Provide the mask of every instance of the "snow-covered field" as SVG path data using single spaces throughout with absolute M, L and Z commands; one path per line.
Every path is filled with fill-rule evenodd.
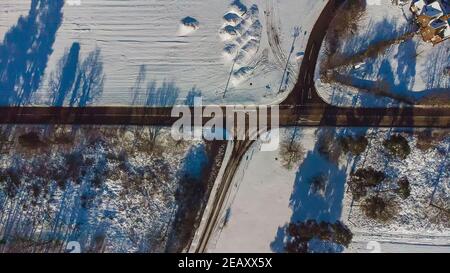
M 450 173 L 448 155 L 450 140 L 448 131 L 437 130 L 444 137 L 426 149 L 418 141 L 417 133 L 407 129 L 367 129 L 347 128 L 337 129 L 292 128 L 282 130 L 282 144 L 294 138 L 296 143 L 300 143 L 304 150 L 299 160 L 286 169 L 285 159 L 290 157 L 283 156 L 280 151 L 272 152 L 260 152 L 258 143 L 249 151 L 236 176 L 234 189 L 228 201 L 227 209 L 222 218 L 222 223 L 210 248 L 210 252 L 283 252 L 286 238 L 286 228 L 289 223 L 311 219 L 329 222 L 341 221 L 350 228 L 354 235 L 353 242 L 346 251 L 351 252 L 368 252 L 376 250 L 372 248 L 373 241 L 381 243 L 381 251 L 388 252 L 441 251 L 448 252 L 450 243 L 450 228 L 444 221 L 436 221 L 437 212 L 429 205 L 433 192 L 442 194 L 448 202 L 450 183 Z M 411 195 L 405 200 L 400 200 L 400 211 L 390 222 L 382 224 L 368 218 L 360 212 L 357 201 L 351 206 L 352 194 L 347 189 L 346 183 L 352 172 L 359 168 L 369 166 L 386 173 L 389 182 L 407 176 L 411 184 Z M 384 150 L 381 142 L 388 137 L 401 132 L 408 140 L 412 152 L 404 161 L 391 158 Z M 367 134 L 369 145 L 365 152 L 359 156 L 344 153 L 338 144 L 337 137 L 363 135 Z M 314 191 L 310 180 L 318 176 L 326 176 L 326 184 L 321 191 Z M 333 143 L 325 149 L 323 143 Z M 425 143 L 431 143 L 432 139 L 426 139 Z M 329 150 L 327 155 L 323 150 Z
M 209 159 L 203 142 L 184 142 L 174 143 L 169 136 L 170 130 L 153 127 L 149 128 L 87 127 L 76 128 L 64 127 L 55 130 L 50 127 L 26 126 L 2 127 L 0 163 L 0 252 L 56 252 L 65 251 L 67 242 L 74 241 L 80 243 L 82 252 L 162 252 L 177 249 L 184 227 L 177 226 L 178 217 L 187 213 L 186 208 L 202 200 L 199 190 L 193 183 L 201 184 L 203 168 Z M 30 135 L 23 139 L 27 132 L 37 132 L 38 139 Z M 149 136 L 155 133 L 157 137 L 154 143 Z M 29 148 L 30 143 L 37 149 Z M 195 194 L 189 189 L 196 189 Z
M 227 222 L 226 224 L 216 237 L 216 244 L 209 250 L 213 252 L 271 252 L 271 248 L 270 244 L 274 239 L 280 224 L 288 222 L 293 210 L 289 206 L 289 197 L 292 191 L 294 185 L 296 169 L 288 171 L 282 168 L 280 164 L 277 160 L 279 151 L 269 152 L 263 152 L 259 151 L 259 147 L 260 143 L 256 143 L 249 151 L 244 161 L 241 165 L 235 177 L 235 185 L 230 196 L 227 207 L 227 213 L 222 220 Z
M 350 247 L 346 252 L 353 253 L 427 253 L 450 253 L 450 238 L 447 236 L 435 236 L 428 238 L 420 235 L 412 236 L 405 236 L 401 234 L 397 236 L 392 236 L 389 234 L 376 234 L 367 236 L 365 235 L 355 234 L 353 241 Z
M 23 43 L 23 36 L 32 37 L 42 46 L 26 60 L 32 64 L 39 63 L 39 73 L 45 70 L 42 76 L 34 77 L 33 84 L 40 86 L 27 91 L 23 99 L 12 97 L 2 104 L 22 103 L 47 104 L 57 103 L 51 98 L 59 96 L 58 102 L 70 103 L 71 93 L 76 92 L 75 68 L 64 70 L 64 64 L 79 65 L 79 72 L 87 74 L 88 81 L 90 75 L 96 75 L 94 87 L 88 87 L 91 98 L 80 98 L 88 104 L 92 103 L 113 105 L 148 104 L 147 95 L 152 90 L 171 91 L 181 104 L 186 97 L 202 93 L 205 103 L 226 103 L 259 104 L 272 102 L 287 95 L 295 83 L 300 59 L 312 27 L 326 2 L 305 0 L 181 0 L 133 0 L 125 1 L 103 0 L 80 0 L 81 5 L 65 4 L 60 15 L 57 7 L 50 12 L 38 11 L 36 20 L 29 13 L 31 0 L 2 0 L 0 7 L 0 37 L 4 37 L 9 30 L 17 38 L 3 44 L 3 58 L 13 59 L 9 52 L 16 46 L 21 46 L 24 54 L 33 43 Z M 13 92 L 20 92 L 24 81 L 32 80 L 26 77 L 19 81 L 21 73 L 26 73 L 25 67 L 20 64 L 16 64 L 19 76 L 8 75 L 8 84 L 1 85 L 1 92 L 10 92 L 11 81 L 18 80 Z M 29 28 L 15 28 L 20 16 L 29 17 Z M 48 31 L 57 20 L 62 20 L 59 29 Z M 45 3 L 49 0 L 33 0 L 33 2 Z M 88 55 L 97 50 L 98 55 Z
M 344 84 L 333 81 L 329 82 L 319 80 L 320 74 L 326 72 L 320 71 L 321 63 L 326 58 L 325 51 L 327 40 L 323 43 L 320 59 L 317 66 L 316 76 L 317 80 L 316 87 L 323 98 L 334 105 L 371 107 L 389 105 L 397 105 L 402 102 L 407 103 L 415 103 L 426 96 L 448 94 L 450 93 L 450 41 L 445 41 L 435 46 L 422 40 L 420 33 L 416 33 L 412 38 L 407 38 L 396 42 L 384 49 L 375 57 L 365 57 L 362 61 L 332 69 L 345 80 Z M 403 1 L 406 5 L 395 5 L 395 1 L 381 0 L 381 5 L 370 5 L 368 0 L 362 17 L 357 23 L 358 28 L 339 41 L 337 52 L 347 57 L 354 56 L 366 51 L 370 47 L 381 42 L 398 38 L 408 33 L 414 34 L 417 29 L 415 25 L 412 13 L 409 9 L 411 1 Z M 383 91 L 378 97 L 373 95 L 376 89 Z M 397 101 L 398 97 L 403 100 Z

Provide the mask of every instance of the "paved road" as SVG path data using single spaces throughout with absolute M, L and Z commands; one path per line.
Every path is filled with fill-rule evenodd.
M 327 104 L 322 100 L 315 89 L 314 80 L 314 73 L 321 45 L 334 13 L 343 2 L 342 0 L 330 0 L 313 28 L 307 47 L 300 71 L 298 81 L 293 91 L 284 102 L 280 103 L 280 125 L 321 126 L 346 126 L 391 127 L 441 127 L 446 128 L 450 127 L 450 109 L 419 108 L 361 109 L 334 107 Z M 212 235 L 224 210 L 223 206 L 232 184 L 236 172 L 247 150 L 254 143 L 250 141 L 239 142 L 234 146 L 232 156 L 227 165 L 218 191 L 213 198 L 213 206 L 208 215 L 204 215 L 202 221 L 206 221 L 199 240 L 195 247 L 195 252 L 199 253 L 206 252 Z
M 352 116 L 360 116 L 360 113 L 353 113 L 346 112 L 347 109 L 337 109 L 324 103 L 317 94 L 314 83 L 314 73 L 320 48 L 321 43 L 324 38 L 334 12 L 342 1 L 337 2 L 330 0 L 322 12 L 311 33 L 305 52 L 305 56 L 300 69 L 299 78 L 294 89 L 288 97 L 280 105 L 280 125 L 296 125 L 311 126 L 332 125 L 337 125 L 336 123 L 345 120 L 344 124 L 349 121 L 347 117 Z M 203 215 L 204 225 L 199 225 L 202 227 L 201 234 L 194 251 L 197 253 L 202 253 L 207 251 L 208 244 L 217 226 L 224 209 L 224 203 L 231 187 L 237 170 L 246 152 L 253 143 L 252 141 L 242 141 L 235 144 L 233 148 L 233 152 L 225 169 L 221 184 L 213 198 L 213 205 L 208 215 Z M 366 119 L 373 119 L 372 123 L 380 124 L 380 119 L 378 115 L 374 118 L 372 112 L 369 118 L 367 114 Z M 387 122 L 392 124 L 393 118 Z M 348 109 L 352 112 L 356 110 Z
M 280 103 L 280 126 L 331 126 L 352 127 L 356 126 L 371 127 L 423 127 L 450 128 L 450 108 L 423 107 L 419 108 L 383 108 L 365 109 L 334 107 L 327 104 L 321 99 L 314 86 L 314 74 L 320 48 L 332 18 L 335 12 L 343 0 L 330 0 L 317 21 L 311 33 L 300 70 L 298 81 L 293 91 L 284 102 Z M 151 125 L 170 126 L 179 118 L 171 117 L 171 108 L 121 107 L 97 107 L 75 108 L 35 107 L 0 107 L 0 123 L 7 124 L 69 124 L 92 125 Z M 223 209 L 223 205 L 232 183 L 234 175 L 245 153 L 253 142 L 249 140 L 235 143 L 234 150 L 226 168 L 217 192 L 213 197 L 213 207 L 210 213 L 204 216 L 205 228 L 197 245 L 196 252 L 204 252 Z M 207 118 L 202 120 L 206 122 Z
M 323 41 L 326 35 L 327 31 L 334 16 L 339 7 L 346 1 L 344 0 L 329 0 L 327 4 L 324 8 L 311 31 L 300 69 L 298 79 L 293 91 L 290 94 L 281 104 L 284 105 L 294 105 L 317 104 L 325 105 L 326 104 L 321 98 L 316 90 L 314 78 L 316 66 Z
M 450 127 L 450 108 L 375 108 L 371 109 L 363 108 L 343 108 L 335 107 L 324 104 L 306 104 L 299 106 L 291 106 L 281 105 L 279 113 L 280 126 L 328 126 L 351 127 L 365 126 L 370 127 L 425 127 L 446 128 Z M 70 124 L 93 125 L 148 125 L 171 126 L 179 117 L 171 117 L 171 108 L 119 107 L 97 107 L 75 108 L 29 107 L 0 107 L 0 123 L 7 124 Z M 203 124 L 211 118 L 203 117 Z M 271 115 L 266 118 L 270 121 Z
M 193 252 L 198 253 L 202 253 L 206 252 L 208 245 L 218 223 L 229 193 L 233 183 L 233 179 L 242 159 L 249 148 L 253 145 L 254 141 L 236 141 L 234 144 L 232 153 L 224 172 L 219 186 L 212 202 L 212 207 L 208 214 L 204 217 L 202 221 L 205 221 L 202 232 Z
M 419 108 L 410 107 L 402 108 L 366 108 L 336 107 L 329 105 L 322 100 L 315 88 L 314 81 L 314 74 L 321 45 L 335 12 L 344 0 L 330 0 L 319 17 L 310 34 L 303 61 L 300 70 L 298 80 L 292 92 L 280 105 L 280 126 L 331 126 L 352 127 L 356 126 L 375 127 L 435 127 L 446 128 L 450 127 L 450 108 L 423 107 Z M 79 108 L 57 107 L 0 107 L 0 123 L 9 124 L 70 124 L 93 125 L 147 125 L 170 126 L 179 118 L 171 117 L 171 108 L 125 107 L 111 107 L 93 107 Z M 210 118 L 203 118 L 204 124 Z

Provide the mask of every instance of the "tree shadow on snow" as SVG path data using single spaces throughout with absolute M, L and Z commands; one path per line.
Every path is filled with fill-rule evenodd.
M 316 144 L 313 150 L 308 153 L 305 159 L 298 169 L 294 184 L 294 188 L 290 198 L 290 206 L 293 212 L 290 221 L 291 223 L 300 222 L 312 219 L 319 221 L 334 222 L 340 219 L 342 207 L 342 202 L 344 194 L 344 186 L 346 178 L 346 171 L 341 169 L 319 153 L 320 146 Z M 278 228 L 275 240 L 271 243 L 271 247 L 274 252 L 284 252 L 285 243 L 288 238 L 287 230 L 288 224 Z M 319 195 L 312 190 L 311 179 L 318 175 L 325 175 L 328 181 L 325 191 L 323 195 Z M 317 133 L 318 139 L 325 133 L 324 129 L 320 129 Z
M 384 59 L 380 61 L 380 57 L 368 58 L 364 61 L 364 70 L 352 69 L 348 72 L 352 79 L 352 84 L 354 87 L 366 90 L 371 90 L 378 87 L 381 83 L 384 90 L 398 97 L 402 97 L 412 103 L 419 101 L 424 97 L 431 96 L 447 91 L 450 85 L 450 76 L 445 72 L 449 64 L 450 60 L 448 56 L 449 49 L 442 44 L 437 46 L 441 47 L 426 61 L 426 69 L 419 75 L 416 70 L 418 53 L 417 50 L 418 46 L 418 42 L 413 39 L 408 39 L 398 44 L 397 53 L 393 57 L 397 63 L 395 72 L 391 64 L 392 60 Z M 341 50 L 347 56 L 359 55 L 359 52 L 364 52 L 369 46 L 384 41 L 394 39 L 414 30 L 415 26 L 412 24 L 398 25 L 397 21 L 386 19 L 378 23 L 370 22 L 365 33 L 351 38 L 343 44 Z M 426 90 L 413 91 L 414 84 L 418 76 L 422 78 L 426 85 Z M 387 52 L 393 48 L 388 48 Z
M 56 70 L 50 74 L 49 81 L 50 105 L 60 107 L 68 104 L 71 107 L 84 107 L 92 103 L 102 95 L 104 86 L 105 76 L 103 70 L 103 63 L 101 54 L 101 50 L 97 48 L 88 54 L 86 58 L 81 63 L 80 51 L 80 47 L 79 43 L 73 43 L 70 49 L 66 51 L 62 58 L 58 62 Z
M 321 138 L 328 139 L 328 142 L 335 143 L 339 137 L 346 135 L 360 136 L 367 134 L 368 128 L 347 128 L 343 129 L 327 128 L 323 128 L 316 131 L 317 141 L 312 151 L 309 151 L 299 168 L 296 175 L 293 191 L 290 198 L 290 206 L 293 212 L 290 219 L 290 223 L 304 222 L 308 220 L 313 220 L 334 223 L 341 219 L 342 209 L 342 204 L 345 193 L 345 185 L 347 178 L 347 173 L 355 168 L 354 162 L 350 156 L 346 156 L 346 163 L 338 165 L 337 161 L 331 153 L 327 154 L 323 154 L 321 146 Z M 270 247 L 275 252 L 285 252 L 285 246 L 290 237 L 287 231 L 289 223 L 279 227 L 275 238 Z M 342 252 L 344 248 L 330 242 L 320 242 L 322 243 L 311 244 L 311 251 L 320 252 L 325 250 L 333 252 Z M 327 182 L 324 190 L 322 194 L 318 194 L 313 190 L 312 179 L 318 176 L 325 176 Z M 337 149 L 338 158 L 341 150 Z
M 50 56 L 52 52 L 52 47 L 55 41 L 56 34 L 62 22 L 63 15 L 62 10 L 64 4 L 64 0 L 32 0 L 30 9 L 27 16 L 21 16 L 16 25 L 11 28 L 6 34 L 2 44 L 0 44 L 0 76 L 0 105 L 22 105 L 30 103 L 32 96 L 39 87 Z
M 194 86 L 193 88 L 188 91 L 186 97 L 180 98 L 181 89 L 177 87 L 175 81 L 163 81 L 159 87 L 157 81 L 153 80 L 147 82 L 148 71 L 146 65 L 141 65 L 133 87 L 129 88 L 132 95 L 132 105 L 142 105 L 156 107 L 171 107 L 175 105 L 179 105 L 194 106 L 194 97 L 202 97 L 202 92 Z

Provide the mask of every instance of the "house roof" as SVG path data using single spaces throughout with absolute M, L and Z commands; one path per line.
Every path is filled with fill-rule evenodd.
M 427 4 L 427 1 L 423 0 L 417 0 L 413 3 L 413 7 L 416 9 L 416 13 L 419 15 L 420 15 Z
M 425 41 L 430 41 L 436 44 L 450 38 L 450 17 L 441 0 L 415 0 L 411 7 L 411 11 L 417 15 L 417 20 L 421 28 L 421 35 Z
M 426 5 L 423 11 L 423 14 L 430 17 L 437 18 L 435 17 L 440 17 L 444 15 L 444 10 L 442 4 L 441 5 L 440 1 L 435 1 L 427 5 Z
M 443 32 L 443 38 L 445 39 L 450 38 L 450 19 L 448 19 L 447 22 L 447 26 Z
M 448 27 L 448 22 L 445 20 L 437 19 L 432 21 L 431 20 L 430 26 L 435 29 L 439 29 L 441 28 Z

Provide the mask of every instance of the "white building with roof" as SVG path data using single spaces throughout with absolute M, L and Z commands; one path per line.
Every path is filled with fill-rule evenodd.
M 449 22 L 450 16 L 449 12 L 440 0 L 414 0 L 411 6 L 411 10 L 416 16 L 416 20 L 421 29 L 421 34 L 424 40 L 424 41 L 431 42 L 435 44 L 439 43 L 449 38 L 450 38 L 450 26 Z
M 413 2 L 411 6 L 411 10 L 416 16 L 421 15 L 423 11 L 426 6 L 428 1 L 422 0 L 418 0 L 414 2 Z

